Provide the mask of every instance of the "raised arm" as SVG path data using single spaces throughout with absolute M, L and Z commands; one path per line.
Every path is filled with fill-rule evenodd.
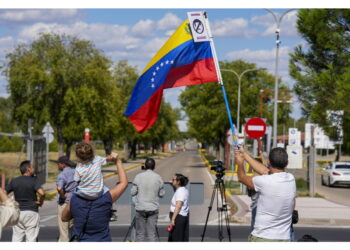
M 5 192 L 0 188 L 0 202 L 2 203 L 9 199 Z
M 243 157 L 254 170 L 256 172 L 261 175 L 267 174 L 269 173 L 269 169 L 264 165 L 258 161 L 256 160 L 252 157 L 246 152 L 244 151 L 242 147 L 240 148 L 240 152 Z
M 120 183 L 116 186 L 109 190 L 110 193 L 113 201 L 114 202 L 120 197 L 127 187 L 128 186 L 128 182 L 127 178 L 126 173 L 122 165 L 122 163 L 117 154 L 113 153 L 112 152 L 112 157 L 116 163 L 117 173 L 118 171 L 119 179 Z
M 253 189 L 254 189 L 254 184 L 251 176 L 246 175 L 245 171 L 243 167 L 244 158 L 238 149 L 235 149 L 235 153 L 236 163 L 238 167 L 237 170 L 237 175 L 239 182 L 246 185 L 248 188 Z

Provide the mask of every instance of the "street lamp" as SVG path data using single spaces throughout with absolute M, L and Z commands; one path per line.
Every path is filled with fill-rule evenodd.
M 236 123 L 238 134 L 240 130 L 240 104 L 241 86 L 241 80 L 244 74 L 248 72 L 256 71 L 261 70 L 267 70 L 264 68 L 258 68 L 256 69 L 248 69 L 244 71 L 240 74 L 239 75 L 236 71 L 229 69 L 221 69 L 221 71 L 224 71 L 233 73 L 237 76 L 238 80 L 238 92 L 237 109 L 237 121 Z
M 275 33 L 276 33 L 276 50 L 275 69 L 275 82 L 274 101 L 274 111 L 273 130 L 273 147 L 274 149 L 277 145 L 277 111 L 278 105 L 277 107 L 278 93 L 278 66 L 279 50 L 279 46 L 281 42 L 279 39 L 280 27 L 281 22 L 284 16 L 291 11 L 296 10 L 294 9 L 290 9 L 286 11 L 278 18 L 275 13 L 272 10 L 268 9 L 264 9 L 267 11 L 272 14 L 277 25 Z

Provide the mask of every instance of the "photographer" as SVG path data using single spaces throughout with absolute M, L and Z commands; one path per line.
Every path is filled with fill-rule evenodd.
M 158 174 L 153 171 L 155 167 L 155 161 L 151 158 L 147 158 L 145 162 L 145 171 L 135 176 L 131 190 L 131 194 L 136 202 L 135 206 L 136 212 L 136 241 L 140 242 L 145 241 L 147 235 L 148 241 L 159 241 L 156 229 L 159 211 L 159 198 L 164 196 L 165 193 L 163 180 Z
M 290 241 L 290 232 L 292 220 L 292 215 L 295 204 L 296 186 L 294 176 L 284 171 L 288 163 L 288 156 L 286 152 L 283 148 L 275 148 L 270 151 L 268 163 L 269 169 L 255 160 L 248 154 L 242 150 L 235 149 L 236 158 L 236 162 L 238 166 L 238 178 L 240 182 L 244 184 L 249 188 L 254 189 L 259 195 L 257 203 L 257 209 L 254 228 L 249 237 L 248 241 Z M 253 168 L 256 172 L 263 175 L 253 177 L 246 175 L 243 166 L 243 161 L 246 160 Z

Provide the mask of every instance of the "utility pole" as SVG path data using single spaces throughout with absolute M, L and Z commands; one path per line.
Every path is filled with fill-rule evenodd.
M 316 151 L 315 147 L 314 138 L 314 124 L 312 124 L 311 127 L 311 140 L 309 154 L 308 170 L 309 190 L 309 196 L 314 197 L 315 195 L 315 168 L 316 156 L 315 151 Z
M 27 146 L 27 160 L 31 161 L 32 164 L 33 156 L 33 146 L 32 129 L 32 124 L 33 120 L 31 119 L 29 119 L 28 122 L 28 129 Z
M 279 16 L 279 19 L 277 16 L 272 10 L 266 9 L 265 9 L 273 15 L 276 25 L 276 29 L 275 34 L 276 32 L 276 47 L 275 68 L 275 79 L 274 100 L 274 109 L 273 130 L 273 147 L 274 149 L 277 145 L 277 116 L 278 108 L 277 104 L 278 96 L 278 80 L 279 74 L 278 76 L 279 62 L 279 49 L 281 41 L 280 40 L 280 25 L 284 16 L 291 11 L 296 10 L 294 9 L 290 9 L 286 11 Z

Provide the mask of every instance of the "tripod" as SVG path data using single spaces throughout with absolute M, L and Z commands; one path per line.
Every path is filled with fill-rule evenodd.
M 227 206 L 225 194 L 225 186 L 224 182 L 222 178 L 224 174 L 225 173 L 217 173 L 216 176 L 215 184 L 213 190 L 209 207 L 208 206 L 208 211 L 204 228 L 202 235 L 202 243 L 204 240 L 205 234 L 209 217 L 213 204 L 215 197 L 216 194 L 217 196 L 217 200 L 218 222 L 218 238 L 221 242 L 224 238 L 223 234 L 224 228 L 222 227 L 224 227 L 223 223 L 225 222 L 227 231 L 227 234 L 229 238 L 230 243 L 231 241 L 231 235 L 229 223 L 229 219 L 227 211 Z M 219 196 L 221 199 L 221 208 L 219 205 Z
M 134 217 L 132 221 L 130 226 L 129 227 L 126 235 L 125 236 L 124 240 L 123 241 L 125 242 L 130 233 L 133 228 L 137 228 L 135 227 L 136 221 L 136 217 Z

